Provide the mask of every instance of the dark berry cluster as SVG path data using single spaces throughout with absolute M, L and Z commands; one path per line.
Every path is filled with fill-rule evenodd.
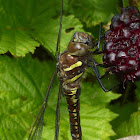
M 135 7 L 134 7 L 130 6 L 132 7 L 127 7 L 122 9 L 122 13 L 113 17 L 111 23 L 110 28 L 105 34 L 105 42 L 103 46 L 103 54 L 104 52 L 103 60 L 105 64 L 109 67 L 112 72 L 121 75 L 121 78 L 122 76 L 124 80 L 131 80 L 133 81 L 140 80 L 140 14 L 139 10 Z

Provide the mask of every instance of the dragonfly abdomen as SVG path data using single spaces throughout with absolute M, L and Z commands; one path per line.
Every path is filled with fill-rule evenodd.
M 80 108 L 79 98 L 80 92 L 80 88 L 78 89 L 73 89 L 75 90 L 71 92 L 71 95 L 70 93 L 69 95 L 70 91 L 69 92 L 65 92 L 66 99 L 67 101 L 69 114 L 70 124 L 72 139 L 75 140 L 81 140 L 81 135 L 82 135 L 81 131 L 80 120 L 80 116 L 79 112 Z M 74 92 L 75 91 L 75 94 Z
M 63 92 L 66 98 L 68 106 L 69 116 L 70 123 L 71 133 L 73 140 L 81 140 L 81 135 L 82 135 L 81 131 L 80 120 L 80 116 L 79 112 L 80 108 L 79 100 L 80 92 L 81 94 L 80 82 L 85 70 L 86 66 L 86 58 L 81 56 L 75 56 L 71 55 L 67 52 L 65 52 L 61 54 L 59 58 L 59 62 L 58 66 L 59 70 L 59 76 L 62 83 Z

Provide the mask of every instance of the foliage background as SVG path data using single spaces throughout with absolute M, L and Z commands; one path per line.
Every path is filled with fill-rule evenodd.
M 0 0 L 0 79 L 0 140 L 23 140 L 27 138 L 29 134 L 34 121 L 43 102 L 47 88 L 52 75 L 56 68 L 55 50 L 59 26 L 59 22 L 60 0 Z M 114 140 L 114 139 L 126 136 L 139 134 L 140 130 L 140 113 L 139 109 L 140 99 L 140 82 L 126 84 L 126 89 L 123 89 L 122 85 L 113 91 L 108 93 L 104 93 L 90 69 L 86 73 L 82 83 L 82 91 L 80 100 L 81 102 L 81 108 L 80 112 L 81 116 L 81 121 L 83 140 Z M 99 25 L 102 21 L 103 23 L 102 35 L 109 27 L 110 21 L 113 15 L 120 13 L 119 7 L 124 7 L 130 5 L 136 5 L 140 10 L 140 2 L 137 0 L 132 1 L 126 0 L 101 0 L 103 1 L 95 0 L 64 0 L 64 8 L 61 39 L 61 53 L 65 50 L 74 32 L 79 31 L 88 32 L 94 36 L 97 42 L 99 30 Z M 47 106 L 47 109 L 45 115 L 44 126 L 42 140 L 50 140 L 54 138 L 54 128 L 55 112 L 58 89 L 58 81 L 57 79 L 53 85 Z M 69 128 L 69 123 L 67 107 L 64 96 L 63 98 L 62 96 L 61 107 L 60 133 L 59 138 L 61 140 L 70 140 L 71 138 Z M 117 82 L 116 78 L 112 75 L 108 81 L 109 74 L 103 81 L 103 82 L 108 89 Z M 102 55 L 95 56 L 96 61 L 102 62 Z M 103 74 L 106 70 L 100 68 L 100 72 Z

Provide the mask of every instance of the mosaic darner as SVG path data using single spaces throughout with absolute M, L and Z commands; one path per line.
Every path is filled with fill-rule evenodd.
M 112 90 L 112 88 L 108 90 L 107 91 L 101 81 L 102 76 L 100 76 L 97 66 L 97 64 L 92 56 L 100 53 L 99 50 L 101 34 L 101 25 L 100 28 L 99 35 L 99 39 L 97 43 L 94 42 L 94 38 L 90 35 L 86 33 L 78 32 L 75 33 L 72 38 L 68 45 L 67 50 L 61 54 L 60 53 L 60 39 L 62 24 L 62 13 L 63 1 L 61 0 L 60 21 L 60 26 L 57 43 L 56 49 L 57 63 L 57 69 L 52 78 L 48 87 L 45 99 L 41 109 L 38 115 L 34 124 L 31 132 L 29 136 L 29 139 L 36 140 L 40 139 L 41 137 L 43 126 L 44 115 L 49 94 L 52 84 L 57 74 L 59 75 L 59 90 L 57 104 L 56 110 L 55 131 L 55 138 L 53 139 L 58 140 L 59 130 L 60 108 L 61 93 L 63 93 L 66 98 L 68 107 L 70 124 L 71 134 L 73 140 L 80 140 L 82 139 L 82 135 L 80 123 L 80 116 L 79 112 L 80 108 L 79 98 L 81 91 L 80 82 L 84 73 L 87 68 L 91 67 L 100 85 L 105 92 Z M 94 51 L 91 49 L 95 48 L 96 47 Z

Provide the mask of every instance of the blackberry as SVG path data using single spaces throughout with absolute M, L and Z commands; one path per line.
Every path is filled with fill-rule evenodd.
M 127 7 L 122 9 L 121 14 L 117 15 L 116 15 L 112 18 L 110 28 L 105 34 L 105 42 L 103 45 L 103 55 L 104 53 L 103 60 L 104 64 L 114 73 L 122 77 L 124 81 L 128 80 L 137 81 L 135 80 L 140 80 L 140 14 L 139 10 L 135 7 L 131 6 L 132 7 Z

